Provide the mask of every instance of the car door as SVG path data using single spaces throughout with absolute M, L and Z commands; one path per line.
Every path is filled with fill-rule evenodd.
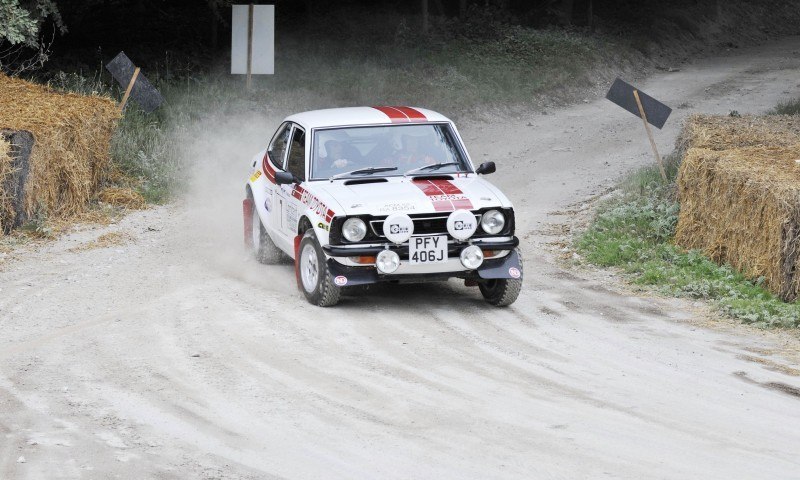
M 280 186 L 273 181 L 267 183 L 269 189 L 264 206 L 268 213 L 268 221 L 266 227 L 274 241 L 281 247 L 287 246 L 283 240 L 283 225 L 285 213 L 285 208 L 284 203 L 280 194 Z M 284 170 L 285 161 L 292 129 L 291 123 L 287 122 L 280 126 L 274 135 L 267 150 L 267 160 L 270 164 L 265 166 L 265 170 L 271 169 L 275 171 L 279 171 Z
M 292 243 L 298 231 L 298 221 L 303 212 L 304 206 L 301 201 L 302 196 L 299 184 L 305 181 L 306 177 L 305 158 L 305 132 L 303 128 L 293 123 L 292 127 L 284 170 L 293 174 L 298 181 L 298 184 L 286 185 L 280 185 L 279 192 L 284 210 L 284 217 L 281 231 L 287 242 Z

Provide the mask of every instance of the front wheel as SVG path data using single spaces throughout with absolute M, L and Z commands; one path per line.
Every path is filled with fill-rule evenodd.
M 335 306 L 340 300 L 341 288 L 335 285 L 326 262 L 326 257 L 320 246 L 312 229 L 308 229 L 304 235 L 299 246 L 297 256 L 295 260 L 299 275 L 301 287 L 308 301 L 312 304 L 322 307 Z
M 515 302 L 519 295 L 522 287 L 522 279 L 491 279 L 479 283 L 479 289 L 484 298 L 489 304 L 500 307 L 504 307 L 510 305 Z M 520 264 L 522 263 L 522 257 L 517 250 L 519 256 Z

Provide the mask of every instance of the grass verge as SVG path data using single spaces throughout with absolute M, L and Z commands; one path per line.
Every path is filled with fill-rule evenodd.
M 680 207 L 676 199 L 677 158 L 671 156 L 668 160 L 668 182 L 662 180 L 656 167 L 646 167 L 634 172 L 621 183 L 619 196 L 602 204 L 593 222 L 576 240 L 575 247 L 585 260 L 597 266 L 619 268 L 633 283 L 667 295 L 709 300 L 725 314 L 749 324 L 764 327 L 800 328 L 800 304 L 783 302 L 761 286 L 761 279 L 753 281 L 736 272 L 728 265 L 717 265 L 698 251 L 686 251 L 672 243 Z
M 800 115 L 800 98 L 780 103 L 769 113 L 775 115 Z

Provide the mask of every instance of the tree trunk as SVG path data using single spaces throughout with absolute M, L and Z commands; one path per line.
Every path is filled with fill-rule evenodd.
M 587 21 L 588 19 L 588 25 L 591 33 L 595 33 L 595 26 L 593 8 L 593 0 L 589 0 L 588 5 L 588 10 L 587 14 L 588 16 Z
M 428 0 L 421 0 L 422 18 L 422 27 L 423 33 L 428 33 L 429 27 Z
M 211 48 L 212 52 L 216 52 L 218 49 L 218 26 L 219 22 L 217 17 L 216 12 L 212 12 L 211 19 Z
M 434 5 L 436 8 L 438 15 L 442 16 L 446 16 L 446 12 L 442 3 L 441 0 L 433 0 Z
M 561 16 L 562 24 L 567 26 L 572 24 L 572 20 L 573 8 L 574 0 L 561 0 Z

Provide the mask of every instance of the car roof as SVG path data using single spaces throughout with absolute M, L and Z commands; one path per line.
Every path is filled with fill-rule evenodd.
M 386 125 L 407 123 L 450 122 L 448 118 L 431 110 L 416 107 L 394 106 L 383 106 L 367 107 L 358 107 L 335 108 L 310 111 L 299 113 L 289 116 L 284 120 L 295 122 L 307 129 L 355 125 Z

